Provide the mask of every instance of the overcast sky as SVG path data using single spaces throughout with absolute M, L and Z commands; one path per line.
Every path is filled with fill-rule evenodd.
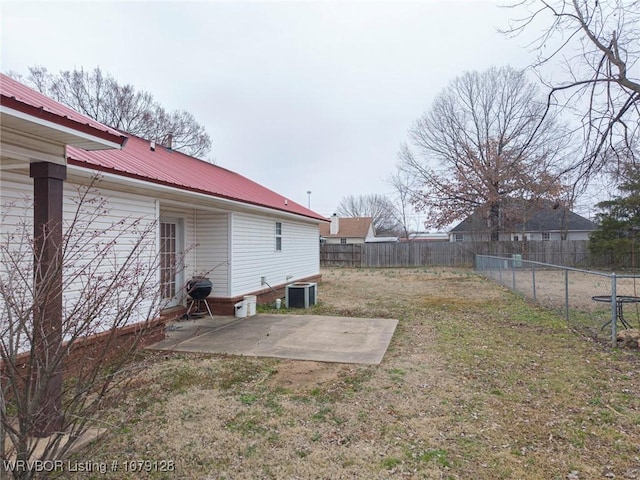
M 18 2 L 1 0 L 1 70 L 27 74 L 29 66 L 42 65 L 54 73 L 64 69 L 100 67 L 120 81 L 150 92 L 167 109 L 184 109 L 192 113 L 212 137 L 215 163 L 244 175 L 300 203 L 310 203 L 312 210 L 329 217 L 344 196 L 393 193 L 385 181 L 394 170 L 398 150 L 413 122 L 430 107 L 432 100 L 452 79 L 466 71 L 510 64 L 519 69 L 527 66 L 533 58 L 522 39 L 509 39 L 496 31 L 515 13 L 488 1 L 353 2 L 146 2 Z

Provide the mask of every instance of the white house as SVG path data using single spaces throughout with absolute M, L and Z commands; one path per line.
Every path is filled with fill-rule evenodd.
M 268 301 L 282 294 L 286 283 L 320 278 L 318 242 L 320 224 L 327 222 L 322 216 L 240 175 L 104 126 L 0 73 L 0 328 L 3 344 L 0 369 L 9 364 L 27 373 L 37 390 L 27 431 L 37 437 L 58 437 L 66 426 L 64 403 L 64 371 L 82 372 L 85 363 L 97 363 L 130 347 L 158 340 L 164 335 L 164 320 L 184 313 L 187 299 L 185 285 L 192 276 L 207 276 L 214 284 L 208 300 L 216 313 L 233 314 L 235 303 L 248 293 Z M 132 265 L 121 278 L 122 265 Z M 75 242 L 62 243 L 78 232 Z M 97 291 L 104 293 L 101 299 L 91 296 Z
M 39 164 L 53 166 L 52 178 L 62 190 L 61 207 L 65 221 L 74 209 L 73 195 L 78 186 L 88 184 L 97 172 L 101 175 L 98 190 L 108 201 L 108 211 L 103 219 L 105 226 L 120 222 L 128 226 L 120 241 L 126 245 L 128 234 L 132 240 L 136 232 L 151 226 L 156 230 L 156 240 L 149 248 L 149 257 L 160 255 L 161 265 L 157 274 L 167 307 L 186 305 L 185 283 L 192 277 L 202 275 L 211 279 L 214 287 L 208 300 L 215 313 L 232 314 L 235 303 L 250 293 L 266 301 L 278 296 L 288 282 L 317 280 L 320 276 L 318 243 L 319 225 L 327 222 L 322 216 L 234 172 L 101 125 L 3 75 L 0 80 L 2 123 L 0 150 L 0 201 L 5 213 L 0 230 L 1 235 L 14 230 L 23 217 L 38 214 L 32 210 L 17 212 L 15 206 L 19 199 L 32 198 L 36 206 L 43 203 L 55 205 L 58 200 L 49 198 L 50 192 L 38 193 L 34 185 L 39 181 L 32 165 Z M 179 259 L 177 269 L 171 259 Z M 135 218 L 135 229 L 130 227 Z

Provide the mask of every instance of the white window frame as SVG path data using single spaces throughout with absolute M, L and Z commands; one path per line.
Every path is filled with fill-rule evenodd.
M 282 243 L 283 237 L 282 233 L 283 231 L 283 227 L 282 222 L 276 221 L 275 224 L 275 251 L 277 252 L 281 252 L 282 250 Z

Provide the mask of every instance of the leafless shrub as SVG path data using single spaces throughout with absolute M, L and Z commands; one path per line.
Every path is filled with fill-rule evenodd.
M 27 215 L 19 215 L 20 221 L 11 225 L 4 221 L 0 245 L 0 442 L 1 476 L 11 473 L 16 478 L 32 478 L 35 472 L 32 468 L 9 468 L 15 462 L 49 461 L 62 458 L 83 434 L 96 427 L 96 416 L 103 404 L 127 378 L 127 367 L 152 320 L 158 318 L 161 305 L 158 288 L 155 219 L 129 218 L 110 220 L 108 199 L 100 194 L 94 179 L 89 185 L 78 188 L 75 198 L 75 213 L 65 222 L 62 242 L 59 246 L 61 264 L 43 264 L 33 238 L 33 227 Z M 62 320 L 60 326 L 52 325 L 47 317 L 48 307 L 62 294 Z M 42 425 L 56 425 L 53 433 L 42 437 Z M 3 216 L 20 209 L 19 205 L 4 205 Z M 125 342 L 120 336 L 124 327 L 132 331 Z M 63 278 L 61 293 L 56 279 L 61 273 Z

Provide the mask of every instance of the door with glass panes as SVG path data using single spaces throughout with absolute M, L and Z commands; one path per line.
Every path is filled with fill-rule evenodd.
M 181 261 L 183 246 L 183 223 L 181 219 L 177 218 L 162 218 L 160 224 L 160 291 L 163 302 L 168 307 L 176 306 L 182 301 L 182 287 L 184 283 L 183 272 Z

